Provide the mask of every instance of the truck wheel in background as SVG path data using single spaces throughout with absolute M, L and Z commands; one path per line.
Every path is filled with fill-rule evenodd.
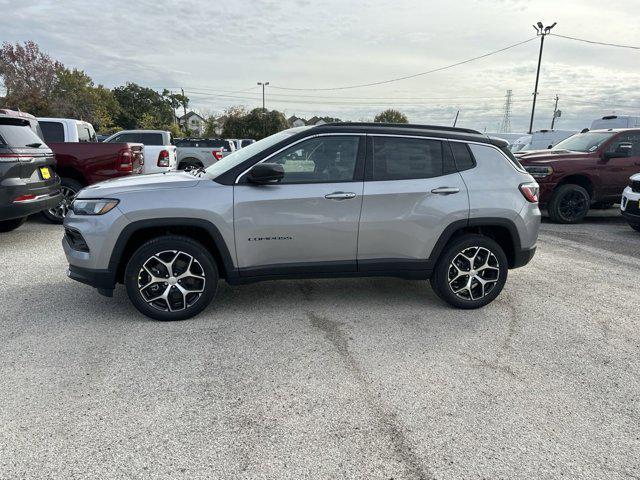
M 61 224 L 69 210 L 74 199 L 77 194 L 83 187 L 83 185 L 73 179 L 65 178 L 61 178 L 61 186 L 62 200 L 57 206 L 51 209 L 43 211 L 42 213 L 45 218 L 52 223 Z
M 181 161 L 178 167 L 178 170 L 183 170 L 188 171 L 192 169 L 202 168 L 203 166 L 201 162 L 196 159 L 186 159 L 182 161 Z
M 565 184 L 556 189 L 548 205 L 548 212 L 551 220 L 556 223 L 569 224 L 578 223 L 583 220 L 589 211 L 591 200 L 589 194 L 586 189 L 578 185 L 572 184 Z
M 27 217 L 21 217 L 23 218 L 12 219 L 10 220 L 0 221 L 0 232 L 8 232 L 16 229 L 22 225 L 26 221 Z

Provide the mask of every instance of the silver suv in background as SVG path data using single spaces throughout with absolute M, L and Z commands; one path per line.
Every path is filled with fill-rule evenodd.
M 237 150 L 232 140 L 222 139 L 188 138 L 184 138 L 176 141 L 175 144 L 177 151 L 177 161 L 179 170 L 187 170 L 197 168 L 207 167 Z
M 471 130 L 435 126 L 343 123 L 288 129 L 243 148 L 203 170 L 126 178 L 91 186 L 79 192 L 65 221 L 63 245 L 69 264 L 69 277 L 96 287 L 102 294 L 111 295 L 117 283 L 124 283 L 130 299 L 140 312 L 157 320 L 187 319 L 203 310 L 215 296 L 219 277 L 232 284 L 284 278 L 386 276 L 423 280 L 429 279 L 436 294 L 450 305 L 466 309 L 482 307 L 496 298 L 505 284 L 509 270 L 527 264 L 534 254 L 541 217 L 537 201 L 538 185 L 506 148 L 506 143 Z

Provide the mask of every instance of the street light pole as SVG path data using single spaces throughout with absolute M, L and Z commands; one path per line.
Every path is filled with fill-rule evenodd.
M 265 97 L 265 87 L 269 85 L 269 82 L 257 82 L 257 85 L 262 86 L 262 104 L 263 126 L 263 135 L 265 138 L 267 133 L 266 122 L 266 118 Z
M 545 27 L 542 22 L 538 22 L 534 27 L 538 36 L 541 38 L 539 54 L 537 67 L 536 78 L 533 96 L 533 102 L 531 115 L 529 129 L 528 133 L 531 134 L 533 129 L 533 123 L 534 119 L 537 95 L 538 95 L 538 89 L 539 79 L 544 42 L 545 37 L 549 34 L 552 28 L 554 28 L 557 23 L 555 21 L 552 25 Z

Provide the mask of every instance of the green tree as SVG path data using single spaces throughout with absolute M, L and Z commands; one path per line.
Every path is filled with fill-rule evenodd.
M 161 94 L 152 89 L 138 85 L 134 83 L 128 83 L 125 85 L 114 89 L 113 93 L 119 105 L 119 111 L 116 117 L 116 124 L 125 129 L 131 129 L 140 128 L 144 124 L 146 128 L 169 130 L 175 122 L 175 115 L 173 107 L 178 100 L 166 91 L 167 95 Z
M 222 132 L 222 136 L 226 138 L 246 138 L 261 139 L 288 128 L 288 123 L 283 113 L 275 110 L 269 111 L 257 108 L 244 115 L 231 115 L 226 118 Z
M 51 114 L 50 107 L 50 97 L 57 81 L 56 72 L 62 65 L 40 50 L 38 45 L 32 41 L 27 41 L 22 44 L 18 43 L 12 44 L 5 41 L 0 49 L 0 78 L 5 87 L 6 93 L 2 103 L 9 108 L 17 108 L 38 116 L 46 116 Z
M 401 112 L 397 110 L 393 109 L 388 109 L 375 116 L 374 122 L 379 123 L 409 123 L 407 117 Z

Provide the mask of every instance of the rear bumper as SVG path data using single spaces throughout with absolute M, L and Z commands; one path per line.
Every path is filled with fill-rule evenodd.
M 59 204 L 61 200 L 61 195 L 59 189 L 46 193 L 35 192 L 28 190 L 15 196 L 30 194 L 38 195 L 35 199 L 17 203 L 4 203 L 0 205 L 0 221 L 8 220 L 12 219 L 25 217 L 39 212 L 53 208 Z
M 535 254 L 537 247 L 534 247 L 526 249 L 521 249 L 515 252 L 513 266 L 510 268 L 518 268 L 527 265 L 531 260 Z

